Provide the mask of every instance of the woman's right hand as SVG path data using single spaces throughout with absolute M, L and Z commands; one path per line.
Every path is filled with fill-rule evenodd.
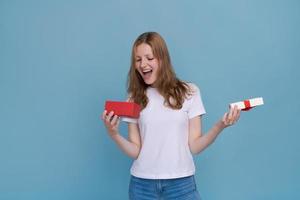
M 119 129 L 120 117 L 116 115 L 114 115 L 113 111 L 109 112 L 109 114 L 108 115 L 106 110 L 105 109 L 102 115 L 102 119 L 110 136 L 112 137 L 115 136 L 119 134 Z

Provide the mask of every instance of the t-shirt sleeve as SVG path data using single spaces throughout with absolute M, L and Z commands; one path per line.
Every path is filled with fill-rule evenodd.
M 200 90 L 195 84 L 190 84 L 192 91 L 193 92 L 190 100 L 190 104 L 188 110 L 188 115 L 189 119 L 193 118 L 193 117 L 202 115 L 206 113 L 202 100 Z
M 138 123 L 138 119 L 134 118 L 126 117 L 121 117 L 121 121 L 123 121 L 129 123 Z M 126 101 L 126 102 L 130 102 L 130 98 L 128 97 Z

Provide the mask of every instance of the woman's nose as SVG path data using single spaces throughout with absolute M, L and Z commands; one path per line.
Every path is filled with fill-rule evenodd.
M 147 63 L 145 59 L 142 59 L 141 62 L 141 67 L 146 67 Z

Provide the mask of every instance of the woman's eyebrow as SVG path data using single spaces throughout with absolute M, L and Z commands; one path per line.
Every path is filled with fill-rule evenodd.
M 142 56 L 147 56 L 148 58 L 148 56 L 152 57 L 154 55 L 150 54 L 146 54 Z M 134 56 L 137 58 L 143 57 L 141 56 Z

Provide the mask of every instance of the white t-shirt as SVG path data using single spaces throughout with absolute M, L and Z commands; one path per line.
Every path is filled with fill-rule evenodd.
M 146 94 L 149 100 L 147 106 L 141 111 L 139 119 L 126 118 L 122 118 L 123 121 L 134 123 L 138 123 L 141 139 L 141 149 L 138 158 L 133 163 L 131 169 L 131 174 L 137 177 L 151 179 L 167 179 L 184 177 L 192 175 L 195 173 L 195 167 L 192 155 L 188 146 L 189 120 L 194 117 L 205 113 L 205 111 L 198 87 L 194 84 L 188 83 L 194 93 L 185 100 L 181 109 L 179 110 L 172 109 L 164 105 L 164 99 L 155 88 L 148 87 Z

